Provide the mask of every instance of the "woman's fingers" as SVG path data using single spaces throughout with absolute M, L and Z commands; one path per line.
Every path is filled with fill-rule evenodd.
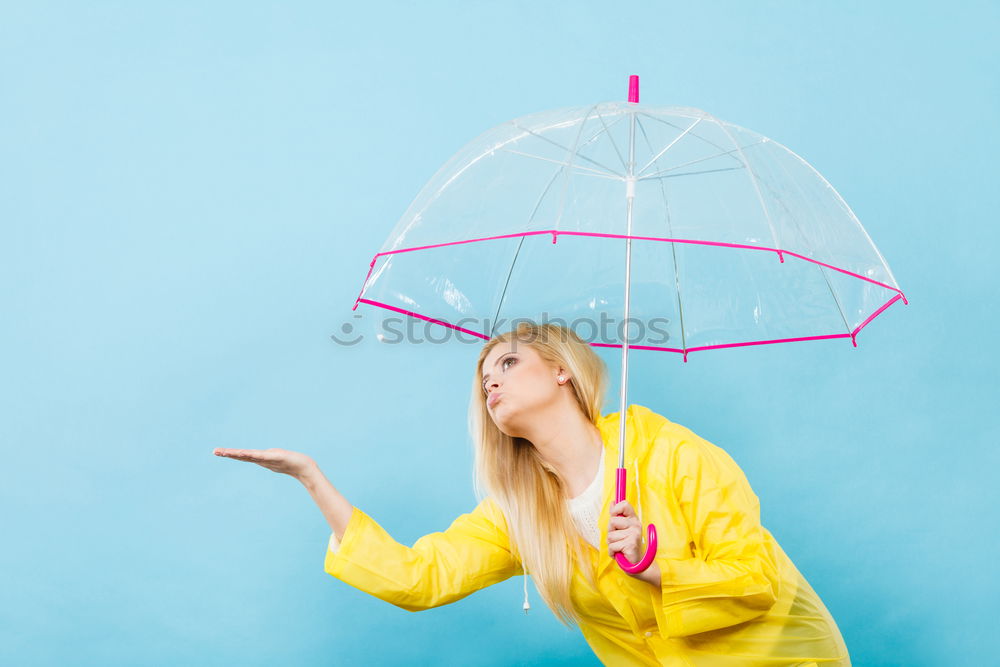
M 609 555 L 613 557 L 616 552 L 623 552 L 632 561 L 637 560 L 642 544 L 642 534 L 641 525 L 631 505 L 625 500 L 614 505 L 610 509 L 608 539 Z
M 621 542 L 625 542 L 638 541 L 642 534 L 636 529 L 628 529 L 630 530 L 613 531 L 608 533 L 608 541 L 609 545 Z
M 616 552 L 623 552 L 628 556 L 631 561 L 635 562 L 641 554 L 642 548 L 642 535 L 637 527 L 628 530 L 608 532 L 608 545 L 609 555 L 613 557 Z
M 622 515 L 628 517 L 635 517 L 636 515 L 631 505 L 626 501 L 621 501 L 611 507 L 610 512 L 611 516 L 618 515 Z
M 213 451 L 215 455 L 242 461 L 252 462 L 276 472 L 290 475 L 297 478 L 306 473 L 315 465 L 313 460 L 303 453 L 276 448 L 271 448 L 266 450 L 252 449 L 239 449 L 217 448 Z
M 620 516 L 612 516 L 609 520 L 609 529 L 621 529 L 639 525 L 639 519 Z
M 236 449 L 216 448 L 214 451 L 215 454 L 232 458 L 261 459 L 265 459 L 273 458 L 271 450 L 249 449 Z
M 231 458 L 243 460 L 252 460 L 263 457 L 259 456 L 265 452 L 261 450 L 230 449 L 222 448 L 217 448 L 213 451 L 216 455 Z

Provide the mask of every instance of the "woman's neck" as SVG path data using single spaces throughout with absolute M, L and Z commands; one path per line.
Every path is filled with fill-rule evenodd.
M 555 469 L 565 484 L 568 497 L 576 497 L 588 487 L 597 473 L 604 446 L 600 430 L 583 415 L 575 405 L 572 410 L 561 410 L 544 420 L 540 420 L 530 434 L 524 434 L 545 461 Z

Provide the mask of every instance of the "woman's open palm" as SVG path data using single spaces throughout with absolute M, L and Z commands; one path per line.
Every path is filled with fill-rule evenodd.
M 216 448 L 213 453 L 218 456 L 255 463 L 272 471 L 289 475 L 298 479 L 315 464 L 312 458 L 302 453 L 278 448 L 270 448 L 265 450 L 255 449 L 236 449 Z

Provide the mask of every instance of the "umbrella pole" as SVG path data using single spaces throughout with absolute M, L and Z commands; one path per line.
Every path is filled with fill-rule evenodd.
M 626 404 L 628 373 L 628 358 L 629 340 L 631 247 L 633 202 L 635 193 L 635 180 L 634 176 L 635 130 L 636 116 L 632 111 L 629 128 L 629 157 L 626 179 L 626 248 L 624 306 L 620 394 L 620 426 L 619 459 L 616 478 L 616 504 L 625 500 L 626 492 L 626 472 L 624 458 L 626 434 Z M 648 525 L 647 548 L 646 552 L 639 562 L 632 564 L 621 551 L 616 554 L 616 561 L 622 569 L 631 574 L 644 572 L 652 562 L 657 549 L 657 539 L 654 524 Z M 638 77 L 633 75 L 630 79 L 629 102 L 638 103 Z
M 630 279 L 632 214 L 634 194 L 634 131 L 635 117 L 633 113 L 630 120 L 629 143 L 629 160 L 626 181 L 626 245 L 624 303 L 624 313 L 622 345 L 620 393 L 620 440 L 618 469 L 624 471 L 624 458 L 626 431 L 626 407 L 628 372 L 628 356 L 630 332 L 629 322 L 630 312 Z M 619 489 L 620 493 L 624 494 L 624 489 Z M 618 503 L 625 498 L 618 498 Z

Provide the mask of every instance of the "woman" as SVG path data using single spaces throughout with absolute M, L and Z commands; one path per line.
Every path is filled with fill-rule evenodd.
M 831 614 L 759 520 L 759 502 L 736 463 L 721 449 L 648 409 L 634 404 L 626 410 L 628 494 L 635 502 L 612 503 L 619 438 L 620 414 L 601 415 L 607 368 L 590 347 L 567 328 L 526 323 L 487 342 L 478 357 L 468 422 L 475 442 L 475 489 L 482 500 L 474 510 L 457 518 L 447 530 L 426 535 L 407 548 L 394 540 L 373 519 L 341 497 L 308 456 L 283 450 L 216 450 L 216 454 L 256 463 L 302 480 L 332 528 L 324 570 L 354 587 L 413 612 L 446 604 L 518 574 L 531 574 L 544 601 L 565 624 L 576 624 L 599 659 L 607 665 L 850 665 L 847 650 Z M 653 565 L 635 576 L 620 570 L 613 558 L 620 551 L 633 563 L 644 554 L 643 529 L 648 522 L 657 526 L 659 545 Z

